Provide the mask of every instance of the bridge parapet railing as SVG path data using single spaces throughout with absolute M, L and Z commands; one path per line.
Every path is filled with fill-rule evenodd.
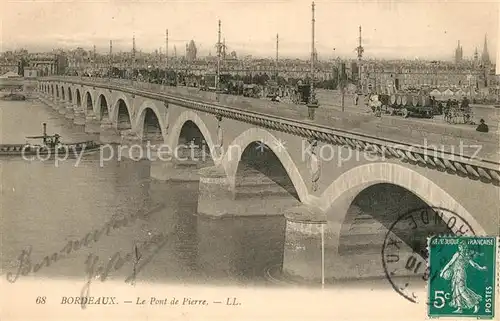
M 44 79 L 50 79 L 63 81 L 67 80 L 89 82 L 95 84 L 103 84 L 132 87 L 136 89 L 153 91 L 155 92 L 168 93 L 181 96 L 188 98 L 196 97 L 202 100 L 218 101 L 214 92 L 201 91 L 199 88 L 192 87 L 176 86 L 170 86 L 134 80 L 115 78 L 84 77 L 71 76 L 65 77 L 47 77 Z
M 185 97 L 179 94 L 176 87 L 169 87 L 176 90 L 163 90 L 162 85 L 133 82 L 129 81 L 126 86 L 120 81 L 92 81 L 83 79 L 55 78 L 46 78 L 49 80 L 70 82 L 92 86 L 100 83 L 99 87 L 121 91 L 205 112 L 275 130 L 303 137 L 309 140 L 315 140 L 335 145 L 339 145 L 369 153 L 382 155 L 386 157 L 396 158 L 403 162 L 414 164 L 467 177 L 500 186 L 500 163 L 496 161 L 478 157 L 473 157 L 458 153 L 435 149 L 426 146 L 407 144 L 401 141 L 386 139 L 371 135 L 334 128 L 330 126 L 317 124 L 302 120 L 293 119 L 256 111 L 246 108 L 227 106 L 218 102 L 210 102 L 194 100 L 192 96 Z

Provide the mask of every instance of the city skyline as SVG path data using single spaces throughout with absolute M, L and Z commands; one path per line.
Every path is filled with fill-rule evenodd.
M 80 1 L 51 3 L 35 1 L 29 2 L 8 2 L 8 10 L 2 9 L 2 51 L 25 48 L 31 51 L 46 51 L 55 48 L 73 49 L 80 47 L 91 50 L 94 44 L 99 53 L 109 52 L 109 40 L 113 41 L 113 52 L 132 50 L 132 36 L 135 35 L 137 49 L 149 52 L 161 49 L 165 53 L 165 29 L 169 29 L 169 55 L 173 56 L 173 49 L 176 45 L 178 55 L 184 55 L 185 44 L 192 40 L 196 42 L 199 55 L 216 54 L 217 20 L 222 19 L 222 30 L 229 52 L 235 50 L 239 56 L 250 55 L 271 58 L 275 56 L 275 34 L 280 34 L 280 56 L 306 58 L 310 57 L 311 25 L 310 0 L 292 0 L 271 2 L 248 1 L 244 2 L 212 1 L 180 2 L 113 2 L 101 3 Z M 453 59 L 454 50 L 459 39 L 466 59 L 472 57 L 476 47 L 481 54 L 485 33 L 488 37 L 489 55 L 493 61 L 497 55 L 498 10 L 496 2 L 470 3 L 457 2 L 433 3 L 426 1 L 403 2 L 399 1 L 369 2 L 352 1 L 316 1 L 316 48 L 320 59 L 327 59 L 338 56 L 347 58 L 356 56 L 358 25 L 363 26 L 363 44 L 366 58 Z

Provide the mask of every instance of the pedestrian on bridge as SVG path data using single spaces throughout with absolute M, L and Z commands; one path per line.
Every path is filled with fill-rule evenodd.
M 489 130 L 489 128 L 487 124 L 486 125 L 484 119 L 481 119 L 480 122 L 481 123 L 477 126 L 476 131 L 481 132 L 488 132 Z

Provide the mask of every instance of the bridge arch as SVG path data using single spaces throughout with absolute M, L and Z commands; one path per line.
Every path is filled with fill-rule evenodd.
M 54 86 L 52 83 L 50 87 L 51 87 L 51 93 L 52 97 L 55 97 L 55 93 Z
M 157 140 L 161 138 L 164 142 L 165 137 L 164 136 L 163 129 L 165 128 L 164 123 L 163 117 L 161 117 L 162 114 L 159 109 L 153 101 L 147 100 L 143 102 L 136 114 L 135 127 L 137 132 L 143 140 Z
M 128 106 L 124 100 L 119 98 L 115 105 L 114 110 L 117 127 L 118 130 L 127 130 L 132 128 L 132 124 L 131 117 Z
M 99 94 L 97 99 L 96 106 L 97 112 L 96 112 L 99 121 L 105 120 L 109 120 L 109 107 L 108 102 L 104 94 L 100 93 L 102 94 Z
M 342 228 L 349 221 L 348 214 L 349 209 L 356 197 L 366 190 L 376 185 L 389 185 L 396 186 L 412 194 L 428 206 L 443 208 L 456 213 L 469 223 L 476 233 L 480 235 L 485 233 L 484 229 L 465 208 L 442 188 L 421 174 L 406 167 L 396 164 L 379 162 L 368 164 L 356 167 L 342 174 L 324 191 L 319 199 L 319 206 L 326 214 L 326 219 L 328 223 L 328 228 L 335 237 L 338 244 Z M 443 211 L 443 218 L 446 220 L 451 217 L 450 213 Z M 391 219 L 396 222 L 397 216 Z M 405 213 L 399 213 L 400 216 Z
M 56 87 L 56 98 L 59 98 L 60 97 L 59 90 L 59 86 L 58 85 L 54 86 Z
M 93 98 L 90 91 L 87 91 L 85 94 L 85 106 L 86 114 L 91 114 L 94 112 L 93 99 Z
M 210 132 L 208 128 L 202 119 L 194 111 L 188 110 L 180 114 L 171 128 L 168 139 L 167 144 L 172 148 L 176 148 L 178 144 L 182 129 L 187 122 L 192 122 L 198 128 L 202 135 L 211 153 L 214 151 L 214 143 L 211 136 Z M 214 159 L 216 165 L 218 164 L 216 159 Z
M 82 106 L 81 95 L 80 91 L 77 87 L 77 89 L 75 89 L 76 95 L 76 105 L 78 108 Z
M 131 106 L 126 96 L 121 92 L 115 99 L 111 109 L 110 119 L 112 122 L 117 124 L 117 129 L 121 130 L 132 129 L 132 117 Z
M 282 145 L 281 141 L 269 132 L 260 128 L 251 128 L 242 133 L 231 142 L 224 156 L 222 163 L 228 177 L 230 186 L 234 190 L 236 186 L 236 176 L 239 164 L 241 160 L 243 153 L 251 143 L 258 143 L 260 147 L 265 148 L 263 145 L 267 146 L 276 156 L 285 170 L 297 194 L 298 199 L 303 202 L 307 201 L 308 193 L 308 189 L 298 169 L 290 155 Z
M 68 87 L 67 92 L 68 90 L 68 101 L 69 103 L 73 103 L 73 95 L 71 87 Z
M 63 85 L 61 85 L 61 95 L 62 101 L 65 101 L 66 98 L 65 95 L 66 97 L 65 93 L 65 89 Z

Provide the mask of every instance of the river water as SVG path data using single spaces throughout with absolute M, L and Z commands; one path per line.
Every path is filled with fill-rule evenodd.
M 0 158 L 0 196 L 1 276 L 14 282 L 22 260 L 24 268 L 28 277 L 85 281 L 89 275 L 101 275 L 101 280 L 149 282 L 192 284 L 232 285 L 286 286 L 294 281 L 285 279 L 277 273 L 282 265 L 285 239 L 285 219 L 281 216 L 240 217 L 214 220 L 196 215 L 199 186 L 197 182 L 160 182 L 150 178 L 150 161 L 115 160 L 106 162 L 100 167 L 99 154 L 90 154 L 81 159 L 69 159 L 56 165 L 54 160 L 47 161 Z M 67 143 L 99 138 L 85 133 L 82 126 L 76 126 L 50 108 L 37 101 L 15 102 L 0 101 L 0 143 L 17 143 L 26 141 L 25 136 L 40 135 L 44 121 L 49 134 L 59 133 Z M 343 247 L 342 252 L 352 259 L 346 268 L 364 270 L 363 266 L 380 265 L 381 226 L 365 219 L 400 208 L 399 202 L 412 195 L 390 186 L 381 186 L 378 193 L 368 190 L 355 200 L 350 210 L 359 213 L 360 227 L 378 231 L 374 238 L 361 231 L 357 236 L 343 239 L 342 243 L 351 244 L 350 249 Z M 342 282 L 351 286 L 392 288 L 386 279 L 381 277 L 376 280 L 357 280 Z M 48 255 L 51 259 L 48 267 L 44 259 Z M 114 226 L 110 228 L 109 222 L 122 222 Z M 416 205 L 414 199 L 405 203 Z M 269 272 L 274 276 L 279 278 L 269 278 Z M 367 252 L 360 256 L 360 251 Z
M 86 258 L 99 256 L 98 262 L 106 262 L 116 254 L 123 258 L 146 243 L 155 245 L 139 253 L 138 262 L 150 260 L 136 275 L 136 280 L 206 284 L 268 284 L 264 276 L 267 268 L 282 264 L 285 223 L 283 217 L 251 218 L 238 218 L 213 220 L 197 216 L 198 182 L 160 182 L 150 179 L 150 166 L 148 161 L 108 161 L 101 167 L 98 160 L 99 154 L 85 156 L 79 163 L 77 159 L 68 160 L 55 165 L 54 161 L 29 161 L 18 158 L 0 159 L 1 203 L 1 274 L 16 273 L 21 253 L 31 248 L 29 258 L 33 265 L 42 262 L 44 257 L 63 250 L 70 240 L 82 240 L 87 233 L 102 229 L 106 222 L 143 213 L 150 213 L 145 217 L 105 233 L 85 246 L 73 250 L 63 258 L 30 274 L 39 277 L 84 279 L 86 275 Z M 48 134 L 59 133 L 64 141 L 72 142 L 99 138 L 84 133 L 83 128 L 75 125 L 40 102 L 12 102 L 0 101 L 0 143 L 25 143 L 25 136 L 38 135 L 42 132 L 42 123 L 46 121 Z M 122 266 L 109 272 L 108 279 L 124 280 L 133 273 L 133 260 L 129 260 Z M 166 240 L 161 247 L 153 241 L 159 235 Z

